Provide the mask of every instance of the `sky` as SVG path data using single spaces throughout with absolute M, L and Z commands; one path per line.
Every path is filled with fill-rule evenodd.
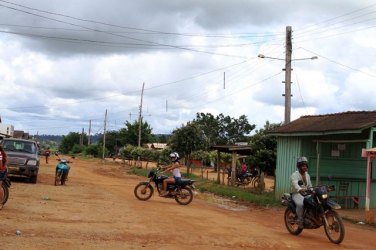
M 352 111 L 376 110 L 376 1 L 330 0 L 266 0 L 262 1 L 248 0 L 136 0 L 33 0 L 0 0 L 0 116 L 3 124 L 13 125 L 16 130 L 22 130 L 31 134 L 65 135 L 70 132 L 103 133 L 105 126 L 107 131 L 124 128 L 127 121 L 133 123 L 138 119 L 142 105 L 141 116 L 151 126 L 153 134 L 168 134 L 195 118 L 197 113 L 223 114 L 236 119 L 245 114 L 250 124 L 255 124 L 257 129 L 261 129 L 267 121 L 274 123 L 284 123 L 285 59 L 286 27 L 292 27 L 291 120 L 307 115 L 318 115 Z M 267 58 L 258 58 L 259 53 Z M 315 55 L 319 59 L 311 60 Z

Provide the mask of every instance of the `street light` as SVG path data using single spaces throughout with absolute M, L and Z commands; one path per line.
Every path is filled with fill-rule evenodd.
M 279 60 L 284 60 L 286 59 L 272 57 L 266 56 L 262 54 L 257 55 L 259 56 L 257 57 L 265 59 L 264 58 Z M 306 58 L 292 59 L 291 60 L 291 61 L 304 60 L 314 60 L 319 58 L 317 56 L 313 56 L 313 57 Z
M 291 49 L 286 49 L 286 57 L 285 59 L 266 56 L 262 54 L 259 54 L 258 57 L 263 59 L 265 58 L 277 60 L 281 60 L 285 61 L 285 69 L 283 69 L 285 72 L 285 82 L 284 80 L 285 86 L 285 94 L 282 95 L 285 96 L 285 119 L 284 124 L 290 123 L 291 111 L 291 63 L 292 61 L 303 60 L 314 60 L 319 58 L 315 56 L 308 58 L 291 59 L 291 51 L 292 53 L 291 43 L 288 44 L 291 46 L 286 46 L 290 48 Z

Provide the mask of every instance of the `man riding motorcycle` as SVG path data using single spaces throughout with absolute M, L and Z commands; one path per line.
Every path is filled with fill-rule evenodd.
M 302 194 L 308 189 L 312 187 L 312 185 L 309 174 L 308 173 L 308 161 L 306 157 L 302 156 L 297 161 L 297 168 L 299 169 L 290 176 L 291 186 L 292 198 L 296 205 L 296 213 L 298 217 L 298 222 L 299 228 L 303 229 L 303 225 L 304 217 L 303 219 L 304 205 L 304 197 Z M 303 182 L 303 185 L 299 185 L 298 183 L 299 181 Z

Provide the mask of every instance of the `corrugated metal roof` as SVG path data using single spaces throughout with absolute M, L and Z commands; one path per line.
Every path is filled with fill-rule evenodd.
M 277 128 L 270 132 L 273 134 L 286 134 L 307 133 L 320 134 L 325 133 L 327 134 L 341 131 L 345 132 L 346 131 L 350 133 L 353 132 L 366 129 L 376 125 L 376 111 L 348 111 L 348 112 L 329 114 L 323 115 L 303 116 L 298 119 L 291 122 L 287 124 Z
M 234 145 L 215 145 L 210 148 L 212 149 L 217 150 L 220 152 L 230 153 L 235 152 L 240 154 L 249 155 L 250 155 L 251 151 L 251 147 L 250 146 Z

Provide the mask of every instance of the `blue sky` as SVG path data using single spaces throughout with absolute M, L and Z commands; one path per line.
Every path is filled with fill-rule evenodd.
M 108 113 L 107 130 L 117 130 L 124 126 L 125 121 L 133 122 L 138 118 L 142 86 L 145 82 L 142 115 L 156 133 L 170 133 L 176 128 L 195 118 L 197 112 L 228 115 L 235 118 L 245 114 L 258 130 L 268 121 L 278 123 L 284 121 L 284 71 L 284 60 L 258 59 L 257 54 L 283 59 L 285 55 L 285 26 L 292 26 L 293 59 L 317 56 L 319 60 L 295 60 L 292 65 L 292 121 L 303 115 L 327 114 L 355 110 L 376 110 L 376 100 L 374 92 L 376 73 L 376 1 L 300 1 L 296 0 L 266 1 L 235 0 L 231 1 L 169 1 L 165 0 L 147 1 L 96 0 L 64 1 L 52 0 L 20 1 L 0 1 L 0 114 L 3 123 L 14 125 L 16 130 L 23 130 L 32 134 L 51 134 L 62 135 L 72 132 L 88 131 L 90 120 L 92 125 L 91 133 L 103 132 L 105 109 Z

